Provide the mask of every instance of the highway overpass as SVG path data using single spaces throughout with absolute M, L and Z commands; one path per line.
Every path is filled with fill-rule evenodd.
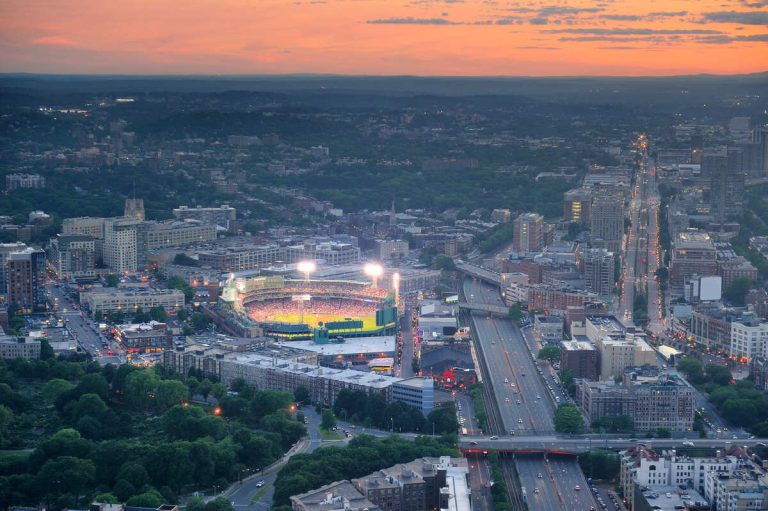
M 715 449 L 734 446 L 761 447 L 768 445 L 768 439 L 759 438 L 749 439 L 646 439 L 607 438 L 593 437 L 535 436 L 536 435 L 524 436 L 500 435 L 492 440 L 490 436 L 462 436 L 459 440 L 459 447 L 464 453 L 497 451 L 495 452 L 524 453 L 540 452 L 545 453 L 562 453 L 581 454 L 599 448 L 615 450 L 622 450 L 639 444 L 643 444 L 655 450 L 691 447 Z M 685 441 L 694 445 L 684 445 Z
M 468 310 L 472 311 L 483 312 L 494 315 L 500 316 L 507 317 L 509 313 L 509 308 L 502 306 L 479 303 L 458 302 L 459 308 Z
M 472 277 L 496 286 L 500 286 L 501 282 L 501 275 L 494 271 L 488 270 L 479 266 L 469 263 L 460 263 L 456 262 L 456 268 L 460 271 Z

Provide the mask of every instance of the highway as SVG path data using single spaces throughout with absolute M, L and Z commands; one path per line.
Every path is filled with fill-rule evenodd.
M 763 446 L 768 445 L 768 439 L 764 438 L 713 438 L 667 439 L 633 439 L 594 435 L 569 437 L 557 435 L 530 435 L 526 436 L 514 435 L 497 435 L 496 439 L 491 440 L 490 436 L 480 435 L 475 436 L 467 435 L 459 438 L 459 448 L 464 451 L 471 452 L 496 451 L 509 452 L 545 452 L 568 453 L 582 453 L 598 448 L 617 450 L 627 449 L 641 443 L 659 449 L 683 448 L 688 447 L 721 449 L 727 445 L 735 445 L 747 447 Z
M 553 418 L 555 403 L 544 382 L 541 371 L 518 326 L 509 319 L 476 312 L 472 314 L 472 332 L 479 349 L 485 383 L 492 388 L 501 422 L 491 433 L 513 435 L 521 440 L 527 437 L 545 434 L 554 435 Z M 522 485 L 526 488 L 525 497 L 531 510 L 555 511 L 568 508 L 586 511 L 597 506 L 590 491 L 575 492 L 573 488 L 577 484 L 586 489 L 586 481 L 574 457 L 566 457 L 558 461 L 557 477 L 550 473 L 551 469 L 542 454 L 515 459 L 514 464 Z M 464 282 L 463 292 L 466 302 L 499 307 L 504 307 L 498 288 L 467 277 Z M 535 478 L 538 491 L 533 499 L 533 482 Z M 496 442 L 489 436 L 483 436 L 484 442 Z M 572 485 L 568 492 L 565 485 Z

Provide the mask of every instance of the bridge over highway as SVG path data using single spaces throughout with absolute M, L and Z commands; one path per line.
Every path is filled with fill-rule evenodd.
M 456 262 L 456 268 L 460 271 L 470 276 L 496 286 L 500 286 L 502 279 L 499 273 L 492 271 L 470 263 L 463 263 Z
M 509 313 L 509 309 L 506 307 L 481 303 L 477 303 L 459 302 L 459 308 L 468 310 L 473 311 L 483 312 L 494 315 L 500 316 L 507 317 Z
M 765 447 L 768 443 L 768 439 L 759 438 L 751 439 L 639 439 L 590 437 L 538 436 L 500 436 L 496 437 L 486 436 L 462 436 L 459 440 L 459 448 L 465 453 L 494 451 L 499 452 L 520 452 L 565 453 L 578 454 L 599 448 L 618 450 L 626 449 L 639 444 L 643 444 L 653 449 L 666 449 L 692 447 L 703 448 L 720 448 L 737 446 L 750 447 Z

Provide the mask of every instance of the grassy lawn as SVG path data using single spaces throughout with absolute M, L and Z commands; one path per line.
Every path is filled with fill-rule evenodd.
M 323 440 L 341 440 L 343 437 L 337 433 L 336 432 L 320 429 L 320 433 Z
M 255 505 L 264 495 L 272 484 L 273 483 L 268 483 L 257 491 L 251 499 L 250 502 L 251 505 Z

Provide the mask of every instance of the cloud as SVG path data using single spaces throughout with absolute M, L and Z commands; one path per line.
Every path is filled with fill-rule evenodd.
M 631 28 L 571 28 L 569 29 L 560 29 L 546 30 L 545 32 L 557 34 L 574 34 L 597 35 L 681 35 L 685 34 L 700 35 L 717 35 L 723 33 L 717 30 L 701 29 L 653 29 Z
M 768 34 L 753 34 L 755 35 L 737 36 L 720 35 L 714 36 L 707 36 L 698 38 L 699 42 L 707 44 L 729 44 L 737 42 L 768 42 Z
M 656 12 L 652 12 L 648 13 L 648 16 L 653 17 L 673 17 L 684 16 L 689 13 L 686 11 L 658 11 Z
M 65 37 L 61 36 L 51 35 L 53 36 L 44 36 L 36 38 L 31 41 L 32 44 L 38 46 L 52 46 L 69 47 L 73 47 L 77 45 L 74 41 Z
M 757 8 L 764 7 L 768 7 L 768 0 L 758 0 L 751 2 L 748 0 L 742 0 L 742 3 L 747 7 Z
M 545 25 L 548 23 L 548 19 L 545 17 L 538 17 L 530 19 L 530 23 L 534 25 Z
M 406 18 L 392 18 L 368 20 L 366 24 L 395 24 L 400 25 L 404 24 L 423 25 L 462 25 L 462 22 L 456 22 L 441 18 L 418 18 L 408 17 Z
M 638 21 L 642 19 L 642 16 L 634 15 L 601 15 L 600 18 L 608 20 L 617 21 Z
M 540 16 L 557 16 L 570 14 L 591 13 L 595 13 L 603 11 L 605 9 L 599 7 L 589 8 L 585 8 L 561 6 L 546 6 L 539 9 L 538 12 Z
M 722 12 L 713 12 L 703 13 L 703 22 L 728 23 L 732 23 L 750 25 L 768 25 L 768 11 L 726 11 Z

